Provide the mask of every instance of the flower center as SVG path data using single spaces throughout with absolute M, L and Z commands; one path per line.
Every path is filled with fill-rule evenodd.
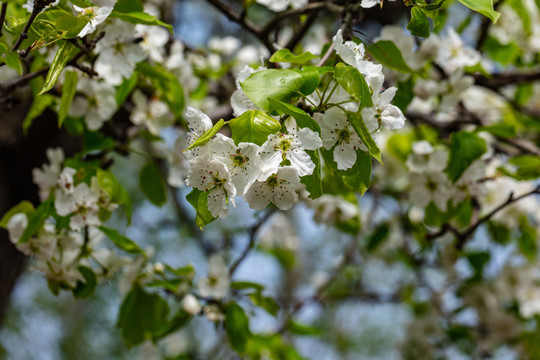
M 280 185 L 280 181 L 278 177 L 276 175 L 272 175 L 266 180 L 266 184 L 272 189 Z
M 341 129 L 337 131 L 337 134 L 336 134 L 338 138 L 337 141 L 338 144 L 351 142 L 350 141 L 351 139 L 351 134 L 349 130 L 345 128 L 346 129 Z
M 245 157 L 239 153 L 235 153 L 235 154 L 230 155 L 230 158 L 232 163 L 232 167 L 246 168 L 246 164 L 249 160 L 249 158 L 247 157 Z

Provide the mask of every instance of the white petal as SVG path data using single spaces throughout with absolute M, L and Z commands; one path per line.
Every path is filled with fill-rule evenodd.
M 338 169 L 343 170 L 351 168 L 356 163 L 357 157 L 356 151 L 354 150 L 352 145 L 345 143 L 343 143 L 336 146 L 333 153 L 334 155 L 334 160 L 336 161 Z

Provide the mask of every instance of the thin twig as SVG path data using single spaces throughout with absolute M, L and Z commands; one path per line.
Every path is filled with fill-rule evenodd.
M 329 59 L 333 53 L 334 49 L 334 43 L 332 43 L 328 49 L 319 63 L 317 63 L 316 67 L 322 67 Z
M 243 251 L 239 258 L 233 263 L 229 270 L 229 274 L 232 278 L 232 276 L 239 266 L 245 259 L 254 247 L 255 245 L 255 240 L 256 236 L 255 236 L 257 232 L 260 228 L 273 214 L 276 210 L 276 208 L 272 208 L 266 212 L 250 229 L 249 234 L 249 243 Z

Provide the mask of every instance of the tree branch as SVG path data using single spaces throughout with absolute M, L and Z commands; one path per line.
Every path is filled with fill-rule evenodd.
M 250 229 L 249 234 L 249 243 L 243 251 L 239 258 L 230 266 L 229 273 L 230 277 L 232 277 L 238 267 L 245 259 L 254 247 L 255 245 L 255 236 L 257 232 L 264 223 L 273 215 L 277 208 L 273 207 L 267 211 Z
M 538 186 L 530 191 L 519 196 L 515 197 L 513 192 L 508 196 L 507 200 L 479 219 L 468 228 L 461 232 L 448 224 L 444 224 L 442 228 L 438 231 L 427 235 L 426 238 L 429 240 L 433 240 L 443 235 L 448 232 L 452 232 L 457 238 L 457 242 L 456 246 L 458 249 L 462 249 L 466 243 L 480 226 L 484 223 L 488 221 L 499 212 L 501 211 L 510 205 L 534 194 L 540 194 L 540 186 Z
M 3 36 L 3 28 L 6 15 L 7 11 L 7 2 L 3 2 L 2 5 L 0 12 L 0 37 Z

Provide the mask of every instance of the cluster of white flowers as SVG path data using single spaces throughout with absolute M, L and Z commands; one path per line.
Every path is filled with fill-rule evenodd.
M 228 212 L 228 202 L 235 204 L 235 195 L 240 195 L 255 209 L 263 209 L 271 202 L 283 210 L 290 209 L 298 199 L 298 192 L 301 188 L 300 176 L 312 175 L 315 165 L 305 150 L 315 150 L 323 145 L 318 133 L 306 128 L 298 129 L 293 119 L 288 119 L 285 124 L 287 132 L 268 135 L 267 141 L 261 146 L 251 143 L 240 143 L 236 145 L 232 139 L 220 134 L 204 145 L 183 152 L 190 161 L 191 168 L 189 171 L 186 183 L 190 186 L 208 192 L 208 208 L 213 216 L 225 217 Z M 212 121 L 199 110 L 188 106 L 185 116 L 190 128 L 187 143 L 191 144 L 212 127 Z M 288 160 L 291 165 L 283 165 Z
M 100 185 L 96 176 L 91 176 L 90 185 L 77 179 L 77 171 L 69 167 L 62 167 L 64 155 L 61 149 L 48 149 L 47 153 L 50 163 L 44 164 L 42 168 L 33 170 L 34 181 L 38 187 L 41 200 L 46 201 L 54 193 L 54 213 L 48 216 L 34 235 L 24 242 L 19 241 L 30 221 L 29 216 L 22 212 L 14 214 L 9 219 L 7 227 L 11 240 L 21 252 L 34 258 L 34 268 L 45 273 L 48 280 L 64 287 L 75 288 L 78 282 L 87 282 L 80 270 L 80 266 L 93 269 L 94 273 L 103 276 L 110 275 L 130 260 L 126 257 L 118 256 L 115 252 L 101 245 L 104 235 L 98 228 L 109 212 L 116 208 L 117 204 L 112 203 L 107 193 Z

